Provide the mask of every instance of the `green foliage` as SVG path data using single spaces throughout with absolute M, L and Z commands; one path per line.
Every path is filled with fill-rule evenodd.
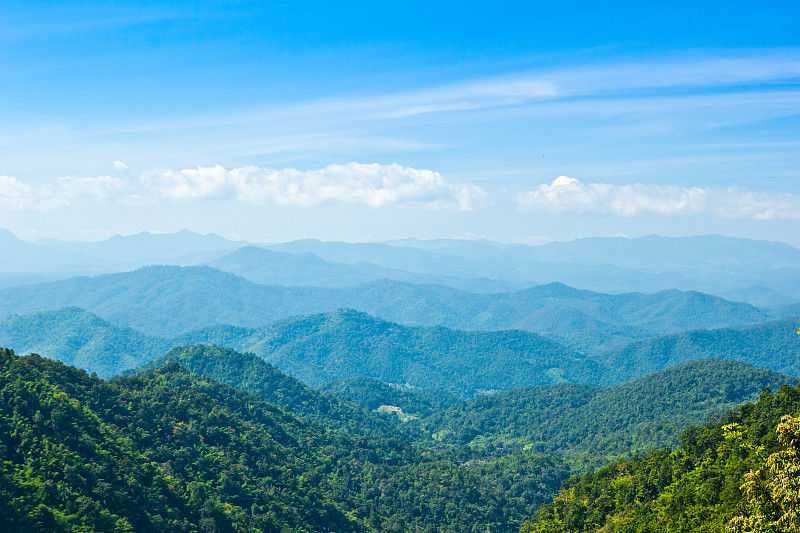
M 281 372 L 261 358 L 251 354 L 242 354 L 226 348 L 199 345 L 176 348 L 164 356 L 149 364 L 144 368 L 158 368 L 170 362 L 177 363 L 194 373 L 257 395 L 298 417 L 318 423 L 331 430 L 346 433 L 382 437 L 403 435 L 393 420 L 367 411 L 360 406 L 343 400 L 336 396 L 314 390 L 295 378 Z
M 323 427 L 297 419 L 263 399 L 186 371 L 175 362 L 119 380 L 103 381 L 80 370 L 34 355 L 19 358 L 6 349 L 0 357 L 0 530 L 12 532 L 43 531 L 209 531 L 410 531 L 414 532 L 511 531 L 563 480 L 567 470 L 555 460 L 529 454 L 478 463 L 458 463 L 412 446 L 405 439 L 360 437 L 328 432 Z
M 561 454 L 579 470 L 601 466 L 614 459 L 677 443 L 678 437 L 687 426 L 704 422 L 715 415 L 756 397 L 761 389 L 794 382 L 795 378 L 759 369 L 740 363 L 709 359 L 688 362 L 621 385 L 609 387 L 594 387 L 568 384 L 546 387 L 528 387 L 474 399 L 423 419 L 419 424 L 440 442 L 481 448 L 490 445 L 516 449 L 533 449 L 540 452 Z
M 436 412 L 459 404 L 460 400 L 454 395 L 445 391 L 433 389 L 411 389 L 393 386 L 376 379 L 360 376 L 332 381 L 322 386 L 320 390 L 331 393 L 358 403 L 370 410 L 376 410 L 382 405 L 398 406 L 405 413 L 418 417 L 426 417 Z
M 356 376 L 367 376 L 391 383 L 429 389 L 441 389 L 463 397 L 473 396 L 481 390 L 504 390 L 525 385 L 546 384 L 564 381 L 597 382 L 606 371 L 604 366 L 533 333 L 512 330 L 491 332 L 460 331 L 437 327 L 408 327 L 385 321 L 357 311 L 340 310 L 332 313 L 293 318 L 245 333 L 228 327 L 210 328 L 178 338 L 176 342 L 225 344 L 238 350 L 252 352 L 263 357 L 275 366 L 312 386 L 320 386 L 329 381 Z
M 800 388 L 783 385 L 775 395 L 768 391 L 763 392 L 756 403 L 745 404 L 703 427 L 694 427 L 683 432 L 681 448 L 673 452 L 667 449 L 647 453 L 642 456 L 617 461 L 595 472 L 572 478 L 563 485 L 560 496 L 540 509 L 535 518 L 521 527 L 521 532 L 570 532 L 597 531 L 666 533 L 671 532 L 724 532 L 727 523 L 745 508 L 741 488 L 745 482 L 747 472 L 763 466 L 763 455 L 779 452 L 781 447 L 774 429 L 784 415 L 800 412 Z
M 676 364 L 689 360 L 712 357 L 739 361 L 791 375 L 800 375 L 800 360 L 795 355 L 798 348 L 798 338 L 792 334 L 797 322 L 795 317 L 755 325 L 721 329 L 695 331 L 653 338 L 635 342 L 623 348 L 597 356 L 597 359 L 616 371 L 615 379 L 623 381 Z
M 774 532 L 797 533 L 800 529 L 800 419 L 785 415 L 776 429 L 778 441 L 782 448 L 768 457 L 763 466 L 745 475 L 745 483 L 740 487 L 745 496 L 744 506 L 747 512 L 733 518 L 729 525 L 729 530 L 736 533 L 770 533 Z
M 0 345 L 13 345 L 22 353 L 36 352 L 71 365 L 84 368 L 103 377 L 115 375 L 126 369 L 138 366 L 166 352 L 171 346 L 168 341 L 147 336 L 132 329 L 115 326 L 91 313 L 75 307 L 22 316 L 15 315 L 0 321 Z

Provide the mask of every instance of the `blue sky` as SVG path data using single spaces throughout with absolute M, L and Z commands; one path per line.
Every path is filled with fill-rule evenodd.
M 800 8 L 796 2 L 714 2 L 653 5 L 641 2 L 393 2 L 23 2 L 5 1 L 0 10 L 0 224 L 24 238 L 98 239 L 117 233 L 189 229 L 258 241 L 279 241 L 307 237 L 359 241 L 407 237 L 475 237 L 535 243 L 586 236 L 721 233 L 800 244 Z

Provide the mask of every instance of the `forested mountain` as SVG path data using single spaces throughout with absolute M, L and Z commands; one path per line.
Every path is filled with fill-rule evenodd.
M 619 460 L 595 472 L 566 481 L 559 497 L 542 508 L 534 518 L 521 529 L 521 533 L 546 532 L 576 533 L 597 531 L 670 533 L 678 531 L 690 533 L 723 533 L 731 518 L 746 511 L 741 488 L 749 471 L 762 468 L 767 456 L 780 449 L 775 430 L 784 415 L 797 416 L 800 412 L 800 389 L 786 385 L 780 388 L 777 393 L 764 392 L 755 403 L 746 404 L 701 427 L 688 428 L 681 437 L 682 446 L 672 453 L 669 449 L 653 451 L 632 459 Z M 790 486 L 783 486 L 786 501 L 797 501 L 797 492 Z M 788 532 L 796 530 L 796 523 L 777 527 L 773 523 L 771 531 Z M 766 510 L 772 513 L 778 510 L 774 501 L 765 500 Z M 797 440 L 788 450 L 796 458 Z M 756 476 L 755 483 L 764 487 L 766 480 Z M 796 517 L 798 509 L 784 508 Z M 792 472 L 785 470 L 786 477 L 797 476 Z
M 588 352 L 604 347 L 619 346 L 634 339 L 701 328 L 721 327 L 765 321 L 771 314 L 747 304 L 732 302 L 697 292 L 664 291 L 650 295 L 635 293 L 613 295 L 578 290 L 556 283 L 508 293 L 479 294 L 436 285 L 417 285 L 387 280 L 343 288 L 268 286 L 255 284 L 237 276 L 207 267 L 148 267 L 125 273 L 76 278 L 29 286 L 0 289 L 0 316 L 35 312 L 73 306 L 89 310 L 111 323 L 133 328 L 150 335 L 170 337 L 205 326 L 220 324 L 253 327 L 291 316 L 331 311 L 343 307 L 353 308 L 389 320 L 408 325 L 439 325 L 458 329 L 481 330 L 520 329 L 540 333 L 569 347 Z
M 107 377 L 154 359 L 173 347 L 194 344 L 214 344 L 256 354 L 314 386 L 349 377 L 370 376 L 387 382 L 472 395 L 478 389 L 503 390 L 520 386 L 566 381 L 576 383 L 620 383 L 687 360 L 713 357 L 740 361 L 789 374 L 800 374 L 795 355 L 798 349 L 797 319 L 787 319 L 755 325 L 651 338 L 586 358 L 559 345 L 526 331 L 466 332 L 441 328 L 409 327 L 391 323 L 357 312 L 342 310 L 324 314 L 291 318 L 258 328 L 215 326 L 199 329 L 171 339 L 147 336 L 129 328 L 119 327 L 76 307 L 12 317 L 0 321 L 0 344 L 19 346 L 21 353 L 34 352 L 70 363 Z M 580 334 L 590 337 L 594 330 L 588 329 Z
M 762 389 L 770 387 L 776 389 L 783 384 L 797 384 L 797 378 L 753 367 L 746 364 L 715 359 L 702 359 L 671 367 L 627 383 L 606 387 L 566 384 L 543 387 L 527 387 L 473 399 L 422 419 L 419 423 L 421 428 L 433 434 L 438 442 L 476 447 L 502 446 L 508 449 L 533 449 L 540 452 L 557 453 L 582 466 L 600 467 L 615 458 L 677 443 L 677 438 L 685 427 L 704 422 L 711 417 L 757 397 Z
M 108 377 L 150 361 L 163 354 L 173 345 L 167 340 L 147 336 L 133 329 L 115 326 L 91 313 L 75 307 L 21 316 L 14 315 L 0 321 L 0 345 L 15 346 L 20 353 L 37 353 L 98 374 L 103 377 Z
M 0 451 L 5 459 L 0 468 L 0 526 L 1 530 L 128 531 L 235 531 L 297 529 L 316 531 L 513 531 L 547 499 L 571 470 L 583 470 L 606 459 L 671 443 L 686 424 L 698 422 L 757 393 L 762 387 L 775 387 L 794 378 L 723 360 L 693 361 L 613 388 L 567 385 L 522 388 L 457 404 L 445 394 L 418 395 L 415 408 L 410 394 L 365 380 L 348 380 L 329 387 L 356 396 L 374 388 L 386 401 L 403 403 L 423 417 L 401 424 L 306 386 L 256 357 L 219 348 L 194 346 L 175 350 L 142 372 L 108 382 L 38 356 L 19 357 L 5 350 L 0 358 Z M 631 484 L 647 482 L 647 495 L 670 483 L 664 477 L 652 479 L 650 464 L 628 461 Z M 354 313 L 362 329 L 399 327 Z M 705 453 L 719 426 L 691 441 Z M 672 457 L 666 452 L 648 452 L 645 462 Z M 669 459 L 671 468 L 687 468 L 688 461 Z M 324 338 L 324 326 L 310 319 L 303 327 L 319 327 Z M 541 517 L 567 516 L 547 509 Z M 233 384 L 249 393 L 223 385 L 212 377 Z M 448 449 L 446 454 L 431 453 L 430 447 Z M 593 507 L 583 518 L 600 514 Z
M 464 446 L 487 455 L 525 450 L 559 455 L 578 471 L 602 465 L 613 459 L 677 443 L 682 430 L 755 398 L 763 389 L 796 383 L 797 378 L 753 367 L 743 363 L 712 359 L 687 362 L 620 385 L 605 387 L 567 384 L 525 387 L 461 402 L 453 396 L 436 390 L 404 390 L 373 379 L 358 377 L 330 383 L 324 390 L 358 402 L 371 412 L 383 406 L 396 407 L 409 417 L 399 427 L 397 417 L 381 417 L 323 392 L 313 390 L 255 356 L 214 347 L 190 346 L 177 349 L 147 366 L 156 368 L 175 361 L 193 372 L 259 395 L 296 416 L 324 424 L 328 428 L 360 435 L 404 435 L 413 440 L 454 450 Z
M 608 372 L 600 365 L 536 334 L 521 331 L 467 332 L 437 327 L 406 327 L 351 310 L 340 310 L 333 313 L 288 319 L 252 331 L 226 327 L 207 328 L 178 338 L 175 342 L 182 344 L 216 344 L 256 353 L 282 370 L 313 386 L 346 377 L 367 376 L 390 382 L 421 388 L 438 388 L 463 396 L 472 396 L 483 390 L 504 390 L 525 385 L 538 385 L 562 382 L 598 382 Z
M 175 348 L 165 355 L 145 365 L 145 369 L 157 369 L 169 363 L 177 363 L 191 372 L 257 395 L 299 418 L 313 421 L 323 425 L 328 429 L 351 434 L 383 437 L 403 435 L 397 424 L 391 419 L 371 412 L 358 404 L 345 401 L 336 396 L 312 389 L 297 379 L 281 372 L 258 356 L 239 353 L 231 349 L 200 345 Z M 129 371 L 128 376 L 136 372 Z
M 360 376 L 331 381 L 323 385 L 319 390 L 333 394 L 360 404 L 369 410 L 378 410 L 382 405 L 396 407 L 404 413 L 413 417 L 420 418 L 462 403 L 458 397 L 451 393 L 438 389 L 411 389 L 397 385 L 391 385 L 377 379 Z
M 551 458 L 521 453 L 498 460 L 459 465 L 416 448 L 402 439 L 367 439 L 326 432 L 322 426 L 298 420 L 259 397 L 192 374 L 175 363 L 126 378 L 107 382 L 65 365 L 35 356 L 19 357 L 7 350 L 0 352 L 0 453 L 0 528 L 4 531 L 253 531 L 352 531 L 511 532 L 563 480 L 566 470 Z
M 766 368 L 792 375 L 800 375 L 800 340 L 795 332 L 800 323 L 799 318 L 789 318 L 755 325 L 711 330 L 701 330 L 637 341 L 627 346 L 595 357 L 617 371 L 617 379 L 621 381 L 691 359 L 714 357 L 745 362 L 762 368 Z
M 0 343 L 17 342 L 24 352 L 33 351 L 49 357 L 65 360 L 106 377 L 154 359 L 173 347 L 191 344 L 214 344 L 254 353 L 314 387 L 336 379 L 359 376 L 370 376 L 390 382 L 426 388 L 438 388 L 469 397 L 480 389 L 503 390 L 517 386 L 567 381 L 602 382 L 609 373 L 605 367 L 536 334 L 521 331 L 467 332 L 442 328 L 405 327 L 350 310 L 294 318 L 253 329 L 221 326 L 200 329 L 171 340 L 145 336 L 129 328 L 116 327 L 88 312 L 75 308 L 11 317 L 0 322 Z

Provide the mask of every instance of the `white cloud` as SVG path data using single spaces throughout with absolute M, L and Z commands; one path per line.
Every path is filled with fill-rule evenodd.
M 0 176 L 0 206 L 13 210 L 46 210 L 61 206 L 116 201 L 129 205 L 154 205 L 163 200 L 181 201 L 202 200 L 229 201 L 264 205 L 312 206 L 335 204 L 356 204 L 374 207 L 395 206 L 457 209 L 469 211 L 484 200 L 485 190 L 471 184 L 448 182 L 437 172 L 398 165 L 363 164 L 351 162 L 308 171 L 293 169 L 272 169 L 250 166 L 229 169 L 219 166 L 177 170 L 152 170 L 144 173 L 136 180 L 105 176 L 76 178 L 67 176 L 39 186 L 30 185 L 10 176 Z
M 401 206 L 417 206 L 471 210 L 485 195 L 484 190 L 469 184 L 457 184 L 446 182 L 438 172 L 396 165 L 363 164 L 351 162 L 344 164 L 334 164 L 318 170 L 304 171 L 293 169 L 272 169 L 248 166 L 228 170 L 220 166 L 172 171 L 154 171 L 143 174 L 142 182 L 161 198 L 188 199 L 236 200 L 256 204 L 311 206 L 330 204 L 357 204 L 379 207 L 392 205 Z
M 12 176 L 0 175 L 0 207 L 6 209 L 17 211 L 23 210 L 44 211 L 58 207 L 77 203 L 85 205 L 103 201 L 110 198 L 118 196 L 129 188 L 125 180 L 108 176 L 74 178 L 69 176 L 56 178 L 53 182 L 41 185 L 31 185 L 23 182 Z
M 18 210 L 27 208 L 31 203 L 34 196 L 32 192 L 31 187 L 21 182 L 14 177 L 5 175 L 0 175 L 0 205 L 3 209 Z
M 539 209 L 564 212 L 609 214 L 619 216 L 709 214 L 725 218 L 750 218 L 758 220 L 785 219 L 800 219 L 800 195 L 796 194 L 751 191 L 738 187 L 721 188 L 683 187 L 667 185 L 648 185 L 644 184 L 616 185 L 601 183 L 584 183 L 574 178 L 560 176 L 548 184 L 542 184 L 535 189 L 519 194 L 517 200 L 521 208 L 533 210 Z
M 114 167 L 118 170 L 122 171 L 127 170 L 129 169 L 128 165 L 121 161 L 117 160 L 115 161 L 114 162 Z

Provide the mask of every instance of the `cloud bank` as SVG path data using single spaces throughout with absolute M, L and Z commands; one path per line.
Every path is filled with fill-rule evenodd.
M 667 185 L 648 185 L 644 184 L 616 185 L 601 183 L 585 183 L 573 178 L 560 176 L 548 184 L 543 184 L 532 190 L 517 195 L 518 204 L 522 209 L 580 213 L 593 213 L 628 217 L 640 215 L 681 215 L 708 214 L 724 218 L 750 218 L 755 220 L 800 219 L 800 195 L 796 194 L 751 191 L 738 187 L 721 188 L 683 187 Z
M 250 166 L 229 169 L 219 166 L 177 170 L 151 170 L 127 179 L 106 176 L 77 178 L 61 177 L 50 183 L 36 186 L 24 183 L 12 176 L 0 175 L 0 207 L 12 210 L 46 210 L 62 206 L 114 201 L 137 205 L 154 205 L 164 201 L 229 201 L 261 205 L 296 206 L 306 207 L 341 204 L 377 207 L 395 206 L 470 211 L 482 202 L 486 194 L 482 188 L 466 183 L 450 183 L 437 172 L 398 165 L 363 164 L 353 163 L 330 165 L 321 169 L 306 171 L 294 169 L 272 169 Z M 127 165 L 116 160 L 115 168 L 128 172 Z

